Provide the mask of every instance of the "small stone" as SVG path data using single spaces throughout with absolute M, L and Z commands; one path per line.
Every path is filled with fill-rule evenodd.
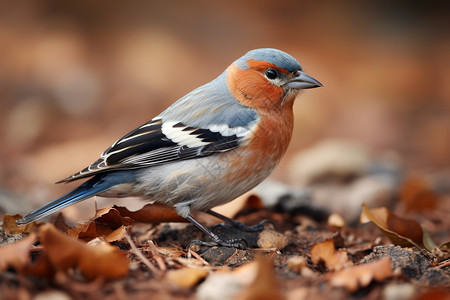
M 298 274 L 301 274 L 303 269 L 308 267 L 307 266 L 306 261 L 304 257 L 298 256 L 292 256 L 294 257 L 290 257 L 287 261 L 287 266 L 289 270 L 294 272 Z
M 345 226 L 345 222 L 344 219 L 338 214 L 334 213 L 330 215 L 328 219 L 328 226 L 333 229 L 339 229 L 344 227 Z
M 259 248 L 263 249 L 267 249 L 280 250 L 284 248 L 287 245 L 288 241 L 287 237 L 280 233 L 270 229 L 265 228 L 260 234 L 259 232 L 259 234 L 257 243 Z

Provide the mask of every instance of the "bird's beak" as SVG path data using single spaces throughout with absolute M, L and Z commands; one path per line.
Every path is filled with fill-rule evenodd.
M 308 89 L 312 88 L 321 87 L 323 86 L 320 82 L 305 73 L 300 71 L 298 76 L 297 76 L 289 81 L 286 85 L 288 88 L 295 89 Z

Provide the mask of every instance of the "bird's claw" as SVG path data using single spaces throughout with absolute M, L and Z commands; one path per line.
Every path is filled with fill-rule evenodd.
M 274 227 L 276 226 L 275 225 L 273 221 L 269 220 L 264 220 L 254 225 L 246 225 L 238 221 L 234 220 L 231 219 L 231 222 L 220 223 L 213 226 L 212 230 L 218 229 L 217 228 L 225 226 L 227 223 L 236 228 L 242 231 L 249 232 L 258 232 L 264 230 L 265 226 L 265 224 L 270 224 Z
M 215 241 L 204 241 L 196 239 L 194 240 L 193 240 L 187 245 L 187 249 L 190 249 L 193 245 L 197 245 L 210 247 L 219 246 L 232 248 L 236 248 L 242 250 L 244 250 L 248 248 L 248 243 L 243 239 L 237 239 L 223 240 L 219 239 Z

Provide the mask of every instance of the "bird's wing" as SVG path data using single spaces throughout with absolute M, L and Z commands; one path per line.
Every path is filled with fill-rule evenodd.
M 203 128 L 193 127 L 185 125 L 181 122 L 163 122 L 160 118 L 156 118 L 151 121 L 143 125 L 116 141 L 113 145 L 103 152 L 100 158 L 92 164 L 81 171 L 58 182 L 67 182 L 91 176 L 107 171 L 129 169 L 135 169 L 159 165 L 179 160 L 193 159 L 231 150 L 249 138 L 254 126 L 246 127 L 230 127 L 224 124 L 214 124 Z

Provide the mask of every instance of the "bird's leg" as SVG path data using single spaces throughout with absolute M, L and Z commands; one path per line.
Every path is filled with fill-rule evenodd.
M 250 232 L 256 232 L 261 231 L 264 229 L 264 225 L 268 223 L 274 225 L 272 221 L 270 220 L 264 220 L 254 225 L 248 226 L 240 222 L 213 211 L 209 210 L 205 212 L 220 219 L 238 229 L 243 231 Z M 219 226 L 222 224 L 218 224 Z
M 247 247 L 247 242 L 243 239 L 239 239 L 223 240 L 203 225 L 190 215 L 189 215 L 185 218 L 189 221 L 204 233 L 212 239 L 212 242 L 207 242 L 199 240 L 194 240 L 189 243 L 188 248 L 193 244 L 199 244 L 205 246 L 220 246 L 236 248 L 241 249 L 246 249 Z

